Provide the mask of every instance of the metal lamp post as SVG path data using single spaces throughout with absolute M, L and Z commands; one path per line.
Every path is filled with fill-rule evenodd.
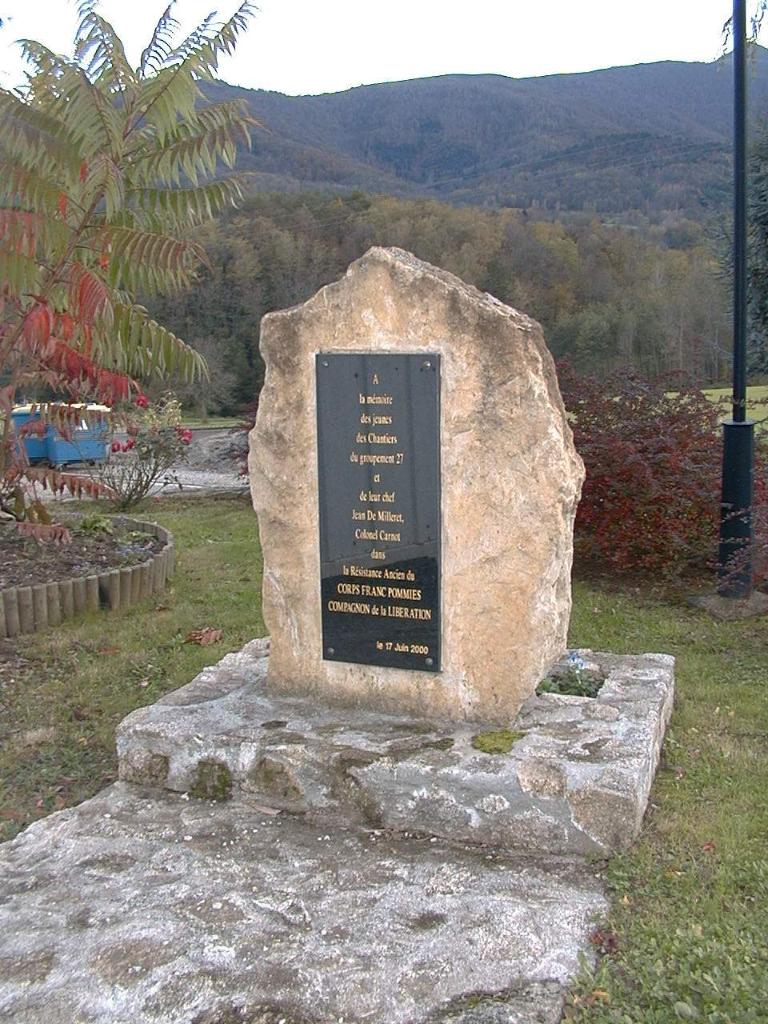
M 733 9 L 734 127 L 734 222 L 733 369 L 733 393 L 732 418 L 724 422 L 720 532 L 718 593 L 725 598 L 748 598 L 752 591 L 752 526 L 754 422 L 746 418 L 747 246 L 746 129 L 746 0 L 734 0 Z

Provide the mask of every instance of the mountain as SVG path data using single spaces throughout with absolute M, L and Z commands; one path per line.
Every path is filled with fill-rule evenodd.
M 255 190 L 356 189 L 407 196 L 425 196 L 456 203 L 592 211 L 626 220 L 640 215 L 656 220 L 671 213 L 698 219 L 727 202 L 729 194 L 732 111 L 732 79 L 729 56 L 712 63 L 666 62 L 528 79 L 512 79 L 497 75 L 456 75 L 364 86 L 338 93 L 296 97 L 216 83 L 205 88 L 211 99 L 244 98 L 261 127 L 254 132 L 251 152 L 240 152 L 239 168 L 252 173 Z M 757 117 L 768 107 L 768 50 L 756 46 L 751 68 L 751 111 Z

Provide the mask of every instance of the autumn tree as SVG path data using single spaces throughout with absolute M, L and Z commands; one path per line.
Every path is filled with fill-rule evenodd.
M 97 0 L 80 0 L 73 57 L 60 56 L 33 40 L 21 44 L 30 69 L 26 86 L 17 91 L 0 90 L 0 413 L 4 417 L 0 452 L 0 510 L 39 537 L 48 532 L 44 507 L 33 492 L 36 485 L 79 490 L 85 482 L 27 465 L 23 446 L 13 434 L 10 414 L 17 397 L 47 389 L 75 403 L 95 399 L 110 405 L 128 397 L 136 379 L 176 373 L 189 381 L 206 373 L 203 358 L 157 321 L 133 297 L 183 290 L 192 283 L 205 255 L 191 231 L 240 199 L 243 185 L 236 175 L 215 179 L 220 162 L 232 168 L 239 140 L 247 144 L 251 120 L 240 101 L 204 104 L 200 85 L 215 78 L 220 56 L 231 53 L 253 12 L 247 0 L 222 24 L 211 14 L 189 35 L 180 39 L 171 1 L 158 22 L 136 68 L 130 64 L 114 28 L 99 14 Z M 59 426 L 66 431 L 67 407 L 58 406 Z M 55 407 L 42 405 L 43 424 Z

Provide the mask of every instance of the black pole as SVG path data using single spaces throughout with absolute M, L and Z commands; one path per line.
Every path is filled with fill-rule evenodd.
M 733 0 L 734 134 L 733 363 L 732 419 L 724 422 L 718 592 L 723 597 L 744 598 L 752 594 L 752 527 L 754 423 L 746 418 L 747 263 L 746 114 L 746 0 Z

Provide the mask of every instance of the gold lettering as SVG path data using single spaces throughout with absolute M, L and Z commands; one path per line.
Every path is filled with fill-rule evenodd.
M 428 621 L 432 620 L 432 609 L 412 608 L 406 606 L 394 605 L 389 607 L 387 614 L 392 617 L 411 619 L 418 619 Z
M 373 568 L 362 567 L 355 565 L 350 565 L 348 568 L 348 575 L 354 577 L 358 577 L 374 579 L 382 579 L 382 570 Z
M 421 589 L 415 588 L 387 587 L 387 597 L 403 600 L 420 601 L 422 597 L 422 593 Z M 365 593 L 365 588 L 363 588 L 363 593 Z
M 361 587 L 359 584 L 340 582 L 336 586 L 337 593 L 353 596 L 359 596 L 361 592 Z
M 358 456 L 360 465 L 378 465 L 387 464 L 392 465 L 396 463 L 399 464 L 402 462 L 402 454 L 398 452 L 398 455 L 372 454 L 364 453 Z M 351 456 L 349 461 L 358 461 L 357 455 L 353 460 Z
M 328 611 L 352 614 L 371 614 L 371 606 L 366 602 L 354 602 L 329 600 L 327 604 Z
M 379 539 L 379 535 L 378 530 L 370 530 L 358 528 L 354 532 L 355 539 L 362 540 L 368 540 L 375 541 Z

